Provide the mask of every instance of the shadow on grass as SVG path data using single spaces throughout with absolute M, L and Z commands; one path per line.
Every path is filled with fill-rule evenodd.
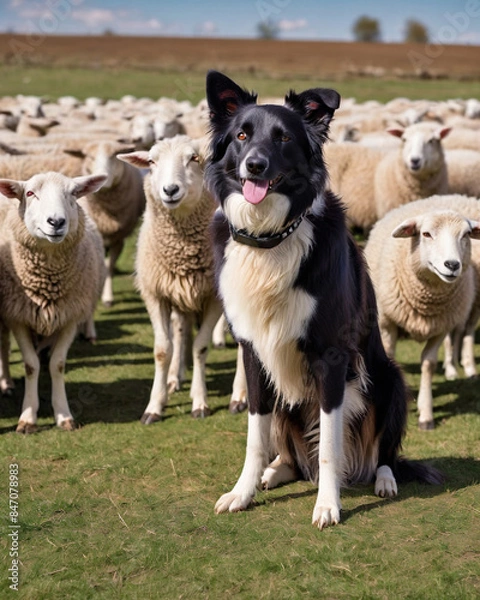
M 398 495 L 394 498 L 379 498 L 374 495 L 374 484 L 358 484 L 343 488 L 341 492 L 341 498 L 362 498 L 366 496 L 371 496 L 371 501 L 365 502 L 350 510 L 342 510 L 342 523 L 357 514 L 363 514 L 381 507 L 387 502 L 398 503 L 414 498 L 426 499 L 435 497 L 447 491 L 452 492 L 467 488 L 478 483 L 480 479 L 480 462 L 474 458 L 441 457 L 431 461 L 414 461 L 425 466 L 434 464 L 435 468 L 441 471 L 445 477 L 445 483 L 438 485 L 431 485 L 418 482 L 398 482 Z M 318 489 L 314 486 L 310 489 L 299 492 L 288 493 L 288 483 L 275 489 L 279 490 L 285 489 L 286 493 L 282 495 L 275 494 L 269 497 L 268 490 L 255 505 L 266 505 L 289 501 L 293 499 L 312 497 L 316 497 Z

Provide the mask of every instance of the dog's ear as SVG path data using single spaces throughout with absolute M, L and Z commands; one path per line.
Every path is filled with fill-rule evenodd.
M 251 94 L 247 91 L 239 87 L 236 83 L 226 76 L 219 72 L 215 71 L 209 71 L 206 80 L 206 94 L 210 112 L 210 117 L 213 127 L 222 125 L 237 111 L 240 106 L 256 103 L 257 95 Z
M 327 133 L 329 124 L 335 111 L 340 106 L 340 96 L 334 89 L 320 88 L 313 88 L 297 94 L 292 90 L 285 98 L 285 105 L 298 113 L 306 122 L 312 125 L 323 134 Z

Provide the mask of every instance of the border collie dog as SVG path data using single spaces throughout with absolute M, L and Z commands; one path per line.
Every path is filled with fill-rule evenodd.
M 337 91 L 319 88 L 286 95 L 284 106 L 256 104 L 256 98 L 223 74 L 211 70 L 207 76 L 207 98 L 211 115 L 212 141 L 205 176 L 207 186 L 220 205 L 213 223 L 218 285 L 229 324 L 242 349 L 247 380 L 249 410 L 246 455 L 243 470 L 232 491 L 220 497 L 215 507 L 216 513 L 244 510 L 251 504 L 258 487 L 270 488 L 302 477 L 318 484 L 318 494 L 313 513 L 313 523 L 320 529 L 340 521 L 340 487 L 345 484 L 375 481 L 375 493 L 382 498 L 397 495 L 396 478 L 440 483 L 442 477 L 434 469 L 398 458 L 407 418 L 407 392 L 399 367 L 385 355 L 380 338 L 373 288 L 362 257 L 346 226 L 341 200 L 325 189 L 327 174 L 321 147 L 327 139 L 329 124 L 340 101 Z

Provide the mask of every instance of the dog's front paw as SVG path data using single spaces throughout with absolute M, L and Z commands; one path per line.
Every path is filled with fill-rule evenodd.
M 319 530 L 321 530 L 328 526 L 338 524 L 340 521 L 340 514 L 341 506 L 333 504 L 332 506 L 326 506 L 326 502 L 322 505 L 316 504 L 313 514 L 312 523 L 313 525 L 318 527 Z
M 382 465 L 377 469 L 375 487 L 375 494 L 378 496 L 383 498 L 388 497 L 395 497 L 398 492 L 396 481 L 393 474 L 391 468 L 385 465 Z
M 236 512 L 246 510 L 251 503 L 254 498 L 250 495 L 244 495 L 236 493 L 232 491 L 221 496 L 217 502 L 215 506 L 215 511 L 217 514 L 229 511 L 230 512 Z

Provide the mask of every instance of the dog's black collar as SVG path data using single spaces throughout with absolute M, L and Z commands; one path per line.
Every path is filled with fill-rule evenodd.
M 230 222 L 229 224 L 230 232 L 233 239 L 235 241 L 252 247 L 269 249 L 275 247 L 292 234 L 299 226 L 303 219 L 304 215 L 301 215 L 294 223 L 290 225 L 281 232 L 270 236 L 264 236 L 256 237 L 245 232 L 245 230 L 236 230 Z

